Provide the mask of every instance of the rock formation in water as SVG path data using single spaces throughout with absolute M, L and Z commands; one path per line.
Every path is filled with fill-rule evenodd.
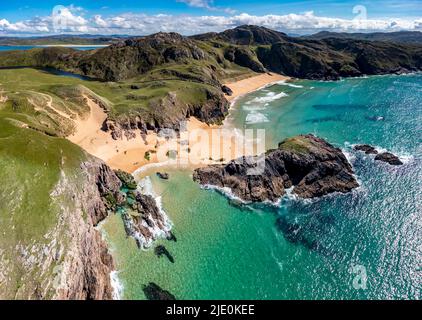
M 403 162 L 395 155 L 389 152 L 382 152 L 384 153 L 380 153 L 375 156 L 375 160 L 385 162 L 391 165 L 403 165 Z
M 376 148 L 369 145 L 363 144 L 365 145 L 356 145 L 353 150 L 361 151 L 365 153 L 366 154 L 376 155 L 375 158 L 376 161 L 380 161 L 385 162 L 391 165 L 403 165 L 403 162 L 395 155 L 389 152 L 385 152 L 379 153 L 376 149 Z
M 164 245 L 158 245 L 154 250 L 154 251 L 158 258 L 159 257 L 166 256 L 168 260 L 172 263 L 175 263 L 174 258 Z
M 161 179 L 165 180 L 169 180 L 169 176 L 170 177 L 168 173 L 157 172 L 156 175 Z
M 334 147 L 325 141 L 312 135 L 302 135 L 287 139 L 280 143 L 277 149 L 268 151 L 263 155 L 256 157 L 243 157 L 224 165 L 213 165 L 203 168 L 196 169 L 193 176 L 194 180 L 203 185 L 209 185 L 221 188 L 228 188 L 236 197 L 249 202 L 260 202 L 268 200 L 275 202 L 286 193 L 286 189 L 293 187 L 293 193 L 302 198 L 315 198 L 335 192 L 346 193 L 359 186 L 353 174 L 353 169 L 340 149 Z
M 365 145 L 358 145 L 354 146 L 354 150 L 361 151 L 365 153 L 366 154 L 378 154 L 378 151 L 373 147 L 369 145 L 363 144 Z
M 122 213 L 124 224 L 127 235 L 134 238 L 139 248 L 147 248 L 151 246 L 152 242 L 160 237 L 165 238 L 171 238 L 172 236 L 170 232 L 171 228 L 171 224 L 166 215 L 157 205 L 156 199 L 149 195 L 144 195 L 138 192 L 127 193 L 131 203 L 125 207 Z
M 165 290 L 161 288 L 156 284 L 151 282 L 147 285 L 144 286 L 143 289 L 145 295 L 148 300 L 176 300 L 175 296 L 168 291 Z

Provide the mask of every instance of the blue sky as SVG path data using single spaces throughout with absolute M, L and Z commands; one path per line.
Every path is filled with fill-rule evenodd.
M 312 10 L 316 14 L 331 17 L 349 18 L 353 16 L 352 8 L 357 5 L 363 5 L 367 7 L 369 15 L 373 17 L 383 17 L 392 18 L 418 16 L 422 16 L 422 0 L 384 0 L 361 1 L 345 0 L 323 0 L 317 1 L 311 0 L 265 0 L 261 1 L 253 0 L 214 0 L 212 6 L 219 8 L 230 8 L 239 12 L 251 13 L 259 15 L 299 13 Z M 116 14 L 127 12 L 139 12 L 151 14 L 163 13 L 172 14 L 190 14 L 194 15 L 209 14 L 209 9 L 191 6 L 181 1 L 173 0 L 161 0 L 157 1 L 145 0 L 134 0 L 130 1 L 124 0 L 95 1 L 81 0 L 68 1 L 46 0 L 15 0 L 13 1 L 0 1 L 0 17 L 12 20 L 27 19 L 37 15 L 41 16 L 49 14 L 54 6 L 59 5 L 81 7 L 89 13 Z M 225 14 L 222 10 L 219 14 Z
M 218 31 L 222 28 L 232 26 L 238 23 L 250 22 L 278 28 L 285 31 L 304 33 L 326 29 L 337 31 L 362 30 L 381 30 L 392 31 L 396 29 L 404 29 L 419 30 L 422 25 L 422 0 L 364 0 L 360 1 L 342 0 L 301 1 L 293 0 L 230 0 L 161 0 L 157 1 L 145 0 L 113 0 L 109 1 L 85 0 L 62 1 L 42 0 L 17 0 L 13 1 L 0 1 L 0 34 L 54 33 L 51 22 L 52 9 L 57 5 L 63 5 L 69 13 L 65 12 L 70 29 L 64 31 L 78 33 L 117 33 L 136 34 L 152 32 L 160 27 L 152 25 L 162 23 L 165 31 L 178 31 L 182 33 L 192 33 L 196 31 Z M 364 19 L 372 22 L 362 26 L 358 26 L 350 22 L 361 12 L 363 7 L 366 14 Z M 190 17 L 193 29 L 191 31 L 185 20 L 181 20 L 182 15 Z M 177 23 L 169 23 L 170 19 L 182 21 L 183 26 L 177 30 Z M 158 14 L 165 14 L 166 18 L 156 20 Z M 290 14 L 296 14 L 290 22 L 288 18 Z M 357 11 L 353 13 L 353 8 L 359 4 Z M 270 14 L 279 18 L 269 18 Z M 144 23 L 151 17 L 151 21 Z M 308 17 L 311 11 L 313 16 Z

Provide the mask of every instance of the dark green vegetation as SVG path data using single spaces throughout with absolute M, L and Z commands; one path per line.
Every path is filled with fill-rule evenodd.
M 0 298 L 111 298 L 111 292 L 108 275 L 112 267 L 111 258 L 101 244 L 101 239 L 93 227 L 107 215 L 107 209 L 118 202 L 114 193 L 120 186 L 116 175 L 106 166 L 63 138 L 74 131 L 73 119 L 87 116 L 89 108 L 84 97 L 95 99 L 106 111 L 109 117 L 103 127 L 117 139 L 125 135 L 130 139 L 132 130 L 155 130 L 165 127 L 176 128 L 181 120 L 194 116 L 208 123 L 221 123 L 228 111 L 228 103 L 222 92 L 222 82 L 238 79 L 269 70 L 292 76 L 323 79 L 335 79 L 342 76 L 421 70 L 421 46 L 355 40 L 329 39 L 320 41 L 292 38 L 278 32 L 253 26 L 244 26 L 218 34 L 209 34 L 188 38 L 175 34 L 158 34 L 140 39 L 130 39 L 103 49 L 82 52 L 66 48 L 50 48 L 0 53 L 0 106 L 0 222 L 2 229 L 0 237 Z M 100 79 L 92 81 L 56 76 L 42 70 L 48 67 Z M 283 152 L 306 153 L 308 146 L 286 141 Z M 161 297 L 161 291 L 153 284 L 146 289 L 154 297 Z M 133 181 L 128 181 L 125 187 L 134 188 Z M 66 253 L 71 251 L 78 254 L 71 257 Z M 255 196 L 261 200 L 260 188 Z M 164 291 L 164 296 L 172 296 Z
M 339 33 L 333 32 L 323 31 L 316 34 L 308 36 L 305 36 L 302 38 L 319 40 L 323 39 L 332 38 L 353 39 L 358 40 L 383 41 L 397 42 L 408 43 L 415 43 L 422 44 L 422 32 L 418 31 L 405 31 L 386 33 L 381 32 L 373 33 Z
M 0 67 L 14 67 L 25 66 L 42 68 L 49 67 L 94 78 L 104 82 L 95 81 L 87 86 L 96 93 L 107 100 L 106 107 L 110 113 L 105 128 L 110 131 L 116 139 L 125 136 L 131 139 L 133 130 L 156 130 L 164 127 L 178 129 L 179 122 L 192 115 L 209 124 L 221 123 L 228 111 L 228 103 L 223 94 L 222 82 L 241 78 L 257 73 L 270 71 L 301 78 L 334 80 L 342 77 L 416 71 L 422 69 L 422 45 L 412 44 L 333 38 L 318 40 L 290 37 L 283 33 L 256 26 L 242 26 L 222 33 L 211 33 L 190 37 L 184 37 L 175 33 L 160 33 L 143 38 L 127 39 L 103 49 L 88 51 L 79 51 L 68 48 L 49 48 L 0 53 Z

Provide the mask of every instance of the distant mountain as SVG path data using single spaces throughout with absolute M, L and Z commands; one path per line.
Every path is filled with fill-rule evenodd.
M 119 81 L 136 77 L 156 69 L 163 75 L 170 75 L 215 84 L 232 64 L 258 72 L 270 71 L 300 78 L 334 80 L 342 77 L 414 71 L 422 69 L 422 45 L 418 43 L 375 41 L 336 37 L 328 37 L 321 40 L 290 37 L 283 33 L 259 26 L 242 26 L 220 33 L 210 33 L 189 37 L 185 37 L 176 33 L 160 33 L 141 38 L 126 39 L 103 49 L 92 52 L 83 52 L 62 48 L 53 48 L 24 52 L 10 53 L 4 52 L 0 54 L 0 66 L 18 66 L 25 65 L 43 67 L 51 67 L 109 81 Z M 98 42 L 114 41 L 116 38 L 99 38 Z M 396 37 L 404 33 L 395 33 Z M 50 41 L 57 38 L 49 37 Z M 91 41 L 90 37 L 83 40 Z
M 276 31 L 263 27 L 251 25 L 243 25 L 232 29 L 230 29 L 220 33 L 208 33 L 200 35 L 192 36 L 191 38 L 199 40 L 219 40 L 239 45 L 269 45 L 283 40 L 289 37 L 284 33 Z
M 90 35 L 89 34 L 85 35 L 56 35 L 40 37 L 0 37 L 0 46 L 36 45 L 55 45 L 53 44 L 62 45 L 66 44 L 71 45 L 108 45 L 122 40 L 128 38 L 128 36 L 122 36 L 118 35 L 114 36 Z
M 422 32 L 416 31 L 405 31 L 386 33 L 379 32 L 375 33 L 339 33 L 333 32 L 323 31 L 316 34 L 301 37 L 307 39 L 316 39 L 318 40 L 331 38 L 344 39 L 366 40 L 373 41 L 387 41 L 391 42 L 412 43 L 422 43 Z

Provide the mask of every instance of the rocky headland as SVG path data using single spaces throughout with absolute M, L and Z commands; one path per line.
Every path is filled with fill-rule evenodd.
M 340 149 L 336 148 L 322 139 L 309 134 L 298 136 L 284 140 L 277 149 L 268 151 L 263 155 L 255 157 L 244 157 L 230 162 L 224 165 L 213 165 L 195 170 L 193 179 L 203 185 L 229 189 L 237 197 L 248 202 L 278 201 L 285 194 L 287 189 L 293 188 L 291 192 L 301 198 L 311 198 L 318 197 L 335 192 L 347 193 L 359 186 L 354 176 L 352 167 Z

